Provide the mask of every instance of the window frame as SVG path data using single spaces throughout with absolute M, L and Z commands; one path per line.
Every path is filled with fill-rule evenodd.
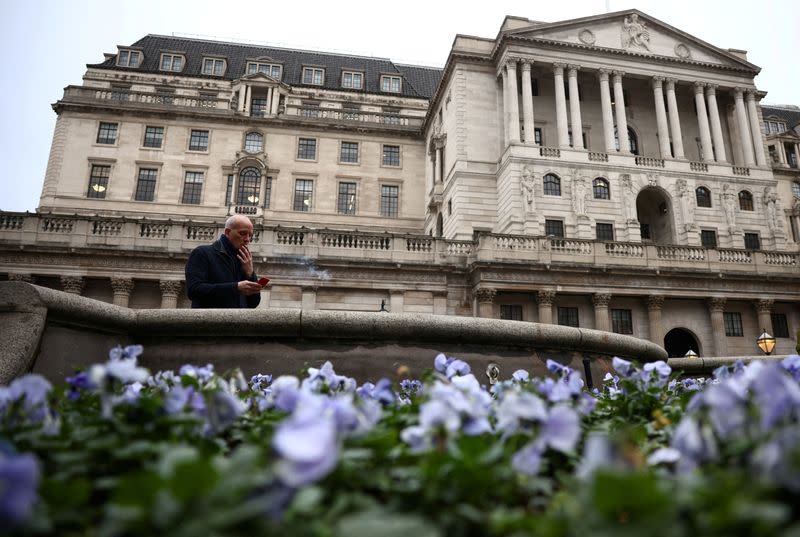
M 754 201 L 752 193 L 747 190 L 742 190 L 738 192 L 739 208 L 740 211 L 754 212 Z
M 633 335 L 633 318 L 631 309 L 621 308 L 612 308 L 610 312 L 612 328 L 612 332 L 620 334 Z
M 142 65 L 143 61 L 143 52 L 141 51 L 128 48 L 122 48 L 118 50 L 116 62 L 116 67 L 138 68 Z M 131 65 L 131 59 L 135 54 L 137 59 L 134 65 Z M 120 61 L 124 52 L 126 54 L 126 58 L 125 62 Z
M 245 133 L 243 148 L 244 151 L 250 154 L 260 153 L 264 151 L 264 143 L 265 137 L 261 132 L 255 131 L 249 131 Z M 258 149 L 253 149 L 249 147 L 250 142 L 250 138 L 257 136 L 259 141 Z
M 523 313 L 523 306 L 520 304 L 500 304 L 500 320 L 522 321 L 524 320 Z
M 165 127 L 156 125 L 145 125 L 144 133 L 142 141 L 142 148 L 145 148 L 149 150 L 159 150 L 163 149 L 165 134 Z M 148 136 L 148 132 L 152 129 L 155 130 L 160 128 L 160 136 Z M 158 145 L 148 145 L 148 141 L 153 141 L 158 140 Z
M 87 199 L 106 199 L 109 186 L 112 167 L 112 163 L 108 162 L 90 162 L 89 173 L 89 179 L 86 196 Z M 96 175 L 96 169 L 104 168 L 104 171 Z M 93 188 L 96 184 L 99 188 Z
M 380 183 L 380 200 L 379 205 L 380 216 L 384 218 L 400 218 L 400 211 L 401 185 L 394 183 Z M 390 195 L 392 188 L 394 195 Z
M 320 86 L 324 86 L 325 82 L 325 67 L 303 66 L 301 73 L 301 84 L 306 85 Z M 317 74 L 319 74 L 319 82 L 317 82 Z M 305 76 L 310 72 L 311 73 L 310 77 Z
M 344 89 L 348 89 L 359 90 L 364 89 L 364 74 L 362 71 L 348 70 L 343 70 L 341 74 L 341 87 Z M 357 74 L 359 80 L 359 85 L 354 85 L 353 81 L 355 80 Z M 349 75 L 351 81 L 349 85 L 346 84 L 345 81 L 348 75 Z
M 227 70 L 227 62 L 226 58 L 213 56 L 204 56 L 201 65 L 201 75 L 206 76 L 211 76 L 224 77 Z M 217 72 L 218 61 L 221 65 L 221 72 Z M 206 69 L 210 62 L 211 68 Z
M 260 201 L 261 182 L 262 176 L 261 172 L 255 166 L 247 166 L 239 172 L 235 197 L 236 205 L 240 206 L 257 207 Z M 249 200 L 248 195 L 255 199 Z M 247 183 L 243 182 L 247 179 Z
M 596 240 L 603 242 L 615 242 L 614 224 L 606 222 L 596 222 Z M 601 237 L 601 229 L 604 230 L 602 234 L 605 235 L 607 231 L 610 231 L 610 237 Z
M 264 192 L 264 201 L 262 205 L 265 210 L 269 210 L 271 207 L 271 202 L 273 186 L 274 177 L 269 174 L 266 178 Z
M 380 77 L 380 91 L 384 93 L 402 93 L 403 89 L 403 85 L 402 83 L 403 79 L 402 75 L 394 74 L 382 74 Z M 396 81 L 396 85 L 397 89 L 394 89 Z
M 559 306 L 557 309 L 557 324 L 561 326 L 568 326 L 578 328 L 580 327 L 579 314 L 579 308 L 568 306 Z M 573 312 L 574 314 L 574 325 L 573 322 Z
M 718 242 L 717 231 L 713 229 L 701 229 L 700 232 L 701 246 L 711 249 L 718 249 Z M 705 238 L 709 237 L 713 238 L 713 244 Z
M 561 180 L 559 176 L 554 173 L 548 173 L 543 176 L 542 180 L 543 190 L 543 195 L 558 197 L 562 196 L 561 184 Z M 548 180 L 549 177 L 552 180 Z M 549 189 L 552 192 L 548 192 Z M 553 193 L 554 190 L 557 193 Z
M 758 232 L 744 232 L 743 236 L 744 246 L 746 250 L 754 251 L 761 250 L 761 243 L 760 236 Z
M 188 144 L 188 151 L 196 152 L 201 153 L 206 153 L 209 151 L 210 143 L 210 129 L 190 129 Z M 195 133 L 205 133 L 205 147 L 201 149 L 197 148 L 198 146 L 193 147 L 195 137 Z M 200 135 L 198 138 L 202 138 Z
M 116 146 L 119 139 L 120 126 L 119 122 L 114 122 L 100 121 L 98 124 L 97 134 L 95 139 L 95 143 L 99 145 L 110 146 Z M 113 126 L 113 137 L 112 141 L 105 141 L 110 138 L 105 137 L 101 139 L 101 134 L 104 130 L 105 126 L 109 127 Z M 110 132 L 111 129 L 106 129 Z
M 358 182 L 351 179 L 338 181 L 337 190 L 337 214 L 344 215 L 356 215 L 357 207 Z M 343 186 L 346 186 L 347 191 L 343 191 Z M 351 196 L 352 200 L 347 199 Z M 347 206 L 352 205 L 351 208 Z M 350 189 L 352 186 L 352 192 Z
M 142 165 L 138 167 L 136 185 L 134 192 L 133 201 L 142 202 L 154 202 L 155 200 L 156 189 L 158 182 L 158 176 L 160 171 L 159 167 L 150 165 Z M 143 191 L 142 186 L 143 181 L 152 182 L 151 188 L 148 188 Z M 152 172 L 152 178 L 142 178 L 142 172 Z M 149 198 L 144 195 L 149 193 L 150 194 Z
M 561 219 L 551 219 L 545 218 L 545 227 L 544 229 L 546 237 L 561 238 L 565 238 L 565 234 L 564 221 Z M 554 230 L 553 227 L 557 225 L 558 230 Z M 558 233 L 552 233 L 549 231 L 558 231 Z
M 790 338 L 791 336 L 789 329 L 788 320 L 786 313 L 776 312 L 770 313 L 773 336 L 776 338 Z
M 314 181 L 316 181 L 312 178 L 300 177 L 295 179 L 295 183 L 293 191 L 293 197 L 292 210 L 296 212 L 313 212 Z M 304 188 L 307 184 L 311 187 L 307 189 L 298 190 L 298 187 L 301 186 L 302 181 Z M 305 199 L 308 199 L 308 203 L 304 203 Z
M 696 206 L 699 208 L 712 208 L 713 204 L 711 190 L 705 186 L 701 185 L 695 189 L 695 194 Z
M 381 167 L 392 168 L 402 168 L 402 149 L 400 144 L 387 144 L 383 143 L 385 144 L 381 144 Z M 388 147 L 397 148 L 396 154 L 397 160 L 397 164 L 387 163 L 387 153 L 386 148 Z
M 740 312 L 723 312 L 723 322 L 725 334 L 726 337 L 743 337 L 744 335 L 742 316 Z
M 596 177 L 592 183 L 593 195 L 593 199 L 604 200 L 610 200 L 610 182 L 606 178 L 602 177 Z
M 361 145 L 358 141 L 345 140 L 341 140 L 339 144 L 339 164 L 357 165 L 360 164 L 360 153 Z M 354 154 L 355 160 L 347 160 L 353 157 L 353 144 L 355 152 Z M 345 154 L 345 144 L 348 144 L 347 152 Z M 344 158 L 346 154 L 348 158 Z
M 181 205 L 202 205 L 202 200 L 206 174 L 205 170 L 189 169 L 184 169 L 183 178 L 183 185 L 181 193 Z M 199 175 L 199 180 L 188 181 L 190 173 L 196 179 Z M 199 187 L 192 187 L 192 192 L 190 193 L 187 187 L 190 185 L 199 185 Z M 196 198 L 198 202 L 191 201 Z M 187 201 L 187 194 L 189 198 L 190 201 Z
M 248 61 L 246 65 L 246 74 L 251 75 L 260 73 L 279 81 L 282 79 L 283 65 L 277 63 L 253 61 Z M 277 77 L 272 74 L 276 67 L 278 71 L 278 75 Z M 262 70 L 262 66 L 267 69 Z M 254 70 L 250 69 L 255 66 Z
M 800 198 L 800 181 L 796 180 L 792 182 L 791 187 L 791 191 L 794 198 Z
M 296 156 L 296 160 L 301 161 L 314 162 L 317 160 L 318 150 L 318 138 L 314 137 L 307 137 L 299 136 L 298 138 Z M 306 152 L 308 147 L 313 146 L 313 157 L 302 156 L 302 152 L 304 149 L 304 145 L 306 148 Z
M 178 53 L 162 52 L 159 58 L 159 71 L 168 72 L 182 72 L 186 64 L 186 60 L 184 55 Z M 166 58 L 170 58 L 169 67 L 167 68 L 164 67 L 164 62 Z M 177 70 L 174 65 L 177 58 L 180 62 L 180 66 Z

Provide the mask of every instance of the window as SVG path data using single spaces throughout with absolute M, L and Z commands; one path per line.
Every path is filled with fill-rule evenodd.
M 87 193 L 87 197 L 90 198 L 104 199 L 106 197 L 106 193 L 111 166 L 109 165 L 101 165 L 93 164 L 91 168 L 90 179 Z
M 383 144 L 382 163 L 383 166 L 400 167 L 400 146 L 396 145 L 389 145 Z
M 633 130 L 628 126 L 629 149 L 630 153 L 635 155 L 639 155 L 638 148 L 638 138 Z M 615 136 L 615 147 L 618 152 L 620 150 L 618 133 L 616 127 L 614 132 Z M 627 105 L 627 99 L 626 101 L 626 107 Z
M 324 69 L 320 68 L 304 67 L 302 73 L 302 83 L 312 85 L 323 85 L 324 79 Z
M 724 312 L 724 321 L 725 335 L 729 337 L 743 337 L 743 328 L 741 314 L 738 312 Z
M 205 75 L 222 76 L 225 71 L 225 60 L 221 59 L 213 58 L 204 58 L 203 61 L 202 74 Z
M 154 148 L 161 148 L 162 146 L 164 134 L 164 127 L 146 126 L 145 131 L 143 143 L 143 147 Z
M 542 145 L 542 129 L 540 128 L 534 128 L 534 140 L 535 144 L 540 145 Z
M 196 130 L 192 129 L 190 136 L 189 150 L 194 151 L 208 151 L 209 135 L 209 130 Z
M 785 122 L 779 121 L 765 121 L 764 126 L 765 134 L 773 134 L 785 132 L 787 130 Z
M 717 238 L 715 230 L 701 230 L 701 243 L 703 247 L 708 248 L 717 248 Z
M 184 59 L 182 55 L 170 54 L 161 54 L 160 70 L 167 71 L 180 72 L 183 68 L 184 63 Z
M 363 74 L 359 72 L 344 71 L 342 74 L 342 88 L 355 89 L 362 89 L 363 85 Z
M 606 179 L 602 178 L 596 178 L 593 182 L 593 191 L 594 199 L 610 199 L 610 192 L 609 183 Z
M 399 187 L 395 185 L 381 185 L 381 216 L 385 217 L 394 218 L 398 217 L 399 195 Z
M 749 233 L 745 232 L 744 235 L 744 243 L 745 249 L 752 250 L 760 250 L 760 239 L 758 233 Z
M 794 181 L 791 186 L 793 196 L 796 198 L 800 198 L 800 181 Z
M 583 147 L 588 149 L 587 136 L 586 132 L 582 132 L 582 137 Z M 568 130 L 568 142 L 570 146 L 574 147 L 572 132 L 571 130 Z
M 356 183 L 352 182 L 339 182 L 338 205 L 338 214 L 355 215 L 356 191 Z
M 227 179 L 227 183 L 225 199 L 225 204 L 229 206 L 232 202 L 232 193 L 234 178 L 234 174 L 228 174 Z
M 564 232 L 563 221 L 559 220 L 551 220 L 547 219 L 549 220 L 545 220 L 545 235 L 549 237 L 553 237 L 564 238 Z
M 614 233 L 613 224 L 607 223 L 596 223 L 596 237 L 598 241 L 614 241 Z
M 100 122 L 96 142 L 99 144 L 108 144 L 112 145 L 116 143 L 118 127 L 117 123 Z
M 316 139 L 312 138 L 299 138 L 297 158 L 301 160 L 316 160 Z
M 260 183 L 261 175 L 257 168 L 250 167 L 245 169 L 240 173 L 237 194 L 237 205 L 256 206 L 259 200 Z
M 134 68 L 138 67 L 141 61 L 141 53 L 137 51 L 125 50 L 120 50 L 117 57 L 117 66 Z
M 578 308 L 574 307 L 558 307 L 557 310 L 558 325 L 574 327 L 579 327 Z
M 625 334 L 633 334 L 632 325 L 632 314 L 630 309 L 611 309 L 612 325 L 612 330 L 614 333 Z
M 251 98 L 251 104 L 250 115 L 253 117 L 264 117 L 267 113 L 267 98 Z
M 380 81 L 381 87 L 381 91 L 385 92 L 398 93 L 401 91 L 401 76 L 382 75 Z
M 141 168 L 138 174 L 137 185 L 134 199 L 137 201 L 153 201 L 157 176 L 157 169 Z
M 751 193 L 747 191 L 743 190 L 738 193 L 739 202 L 740 210 L 745 211 L 754 211 L 753 201 L 753 197 Z
M 640 223 L 640 234 L 642 239 L 645 240 L 651 240 L 650 225 L 647 223 Z
M 296 179 L 293 208 L 296 211 L 309 212 L 311 209 L 313 190 L 313 181 L 305 179 Z
M 273 177 L 267 177 L 264 199 L 264 208 L 268 209 L 270 208 L 272 189 Z
M 788 324 L 786 315 L 781 313 L 771 313 L 771 320 L 773 333 L 772 335 L 777 338 L 790 338 Z
M 561 196 L 561 189 L 560 178 L 553 174 L 546 174 L 543 179 L 543 193 L 546 195 L 557 196 Z
M 500 305 L 500 318 L 505 320 L 523 321 L 522 312 L 522 305 Z
M 245 151 L 251 153 L 255 153 L 263 151 L 263 136 L 259 133 L 255 132 L 251 132 L 246 135 L 245 140 Z
M 274 64 L 255 62 L 248 62 L 247 67 L 247 74 L 263 73 L 277 80 L 281 80 L 282 70 L 282 66 L 278 64 Z
M 359 159 L 359 146 L 358 142 L 348 142 L 342 141 L 340 148 L 340 162 L 345 163 L 358 163 Z
M 182 197 L 182 203 L 187 204 L 195 204 L 199 206 L 201 199 L 204 172 L 188 171 L 185 174 L 185 179 Z
M 709 189 L 705 187 L 701 186 L 696 189 L 696 201 L 697 207 L 702 207 L 711 208 L 712 206 L 711 194 Z

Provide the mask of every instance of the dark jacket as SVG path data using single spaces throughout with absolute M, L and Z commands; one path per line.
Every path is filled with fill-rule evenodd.
M 185 271 L 187 294 L 192 303 L 192 308 L 256 308 L 260 302 L 260 294 L 245 296 L 239 294 L 237 286 L 239 281 L 248 279 L 252 281 L 258 281 L 255 271 L 250 278 L 246 278 L 242 270 L 240 261 L 229 253 L 222 241 L 228 239 L 223 236 L 210 245 L 205 245 L 195 248 L 190 255 L 186 265 Z

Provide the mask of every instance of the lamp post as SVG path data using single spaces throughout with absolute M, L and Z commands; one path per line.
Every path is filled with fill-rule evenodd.
M 767 333 L 765 329 L 764 329 L 761 335 L 758 337 L 757 342 L 758 347 L 766 354 L 764 355 L 770 355 L 774 349 L 776 343 L 776 339 L 774 337 Z

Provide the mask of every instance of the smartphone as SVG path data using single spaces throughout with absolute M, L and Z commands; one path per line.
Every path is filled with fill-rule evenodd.
M 262 286 L 266 286 L 270 279 L 266 277 L 262 277 L 258 279 L 258 284 Z

